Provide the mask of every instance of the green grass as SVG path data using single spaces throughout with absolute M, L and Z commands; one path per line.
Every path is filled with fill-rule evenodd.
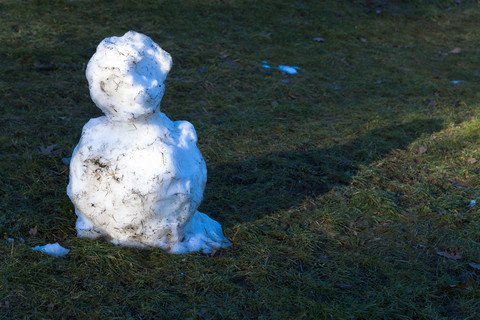
M 0 319 L 48 319 L 52 318 L 115 319 L 480 319 L 480 271 L 471 265 L 480 263 L 480 205 L 469 207 L 469 202 L 480 196 L 480 96 L 479 92 L 480 70 L 480 6 L 474 1 L 280 1 L 227 0 L 223 1 L 0 1 L 0 232 L 16 242 L 0 241 Z M 87 121 L 102 114 L 90 100 L 84 69 L 97 44 L 105 37 L 122 34 L 131 29 L 147 34 L 174 57 L 174 66 L 168 78 L 162 109 L 171 119 L 193 122 L 209 172 L 205 198 L 200 210 L 220 222 L 233 245 L 214 254 L 169 255 L 159 249 L 143 250 L 117 247 L 106 242 L 76 238 L 74 209 L 66 194 L 68 168 L 61 159 L 70 156 Z M 29 248 L 55 241 L 72 250 L 65 258 L 53 258 Z M 296 76 L 260 68 L 263 59 L 273 66 L 284 64 L 302 67 Z M 54 145 L 53 153 L 41 154 L 39 149 Z M 456 260 L 439 255 L 438 251 L 462 257 Z M 36 226 L 38 231 L 34 236 L 28 232 Z M 448 53 L 460 47 L 461 53 Z M 320 36 L 325 42 L 313 41 Z

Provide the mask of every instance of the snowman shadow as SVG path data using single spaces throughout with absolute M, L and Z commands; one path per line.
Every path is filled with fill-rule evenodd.
M 236 163 L 223 163 L 209 164 L 208 179 L 207 185 L 204 195 L 204 201 L 200 209 L 219 219 L 227 228 L 239 223 L 250 222 L 280 210 L 288 209 L 300 204 L 307 198 L 314 198 L 326 193 L 333 187 L 348 185 L 358 170 L 360 166 L 367 166 L 371 163 L 380 159 L 394 149 L 403 149 L 423 134 L 429 134 L 443 129 L 443 119 L 431 119 L 429 120 L 414 120 L 404 124 L 381 128 L 373 129 L 366 134 L 347 143 L 326 148 L 301 151 L 290 151 L 271 153 L 263 157 L 249 159 Z

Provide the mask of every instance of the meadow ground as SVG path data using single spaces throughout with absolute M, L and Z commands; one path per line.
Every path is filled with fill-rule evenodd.
M 7 239 L 0 241 L 0 319 L 152 319 L 480 319 L 480 208 L 471 201 L 480 196 L 480 91 L 480 5 L 475 1 L 281 1 L 226 0 L 222 1 L 4 1 L 0 1 L 0 229 Z M 122 34 L 131 29 L 148 35 L 173 56 L 174 66 L 169 76 L 161 110 L 174 120 L 188 120 L 195 125 L 209 172 L 202 211 L 221 223 L 233 246 L 210 254 L 170 255 L 158 249 L 141 250 L 119 247 L 104 242 L 76 238 L 74 209 L 67 196 L 68 168 L 61 159 L 70 156 L 88 119 L 102 115 L 91 101 L 83 71 L 97 44 L 105 37 Z M 57 241 L 71 250 L 65 258 L 54 258 L 29 248 Z M 273 67 L 284 64 L 301 68 L 296 75 L 262 67 L 263 60 Z

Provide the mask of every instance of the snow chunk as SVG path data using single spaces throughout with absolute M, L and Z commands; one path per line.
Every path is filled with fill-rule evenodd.
M 170 253 L 182 254 L 194 251 L 202 251 L 205 253 L 211 253 L 216 248 L 229 246 L 230 242 L 223 236 L 221 225 L 216 221 L 212 219 L 205 214 L 197 211 L 191 221 L 187 226 L 185 232 L 185 236 L 183 241 L 175 244 L 170 247 Z
M 41 251 L 50 255 L 57 257 L 63 257 L 71 250 L 62 247 L 62 246 L 57 243 L 53 243 L 55 244 L 49 244 L 42 246 L 37 246 L 30 249 L 35 250 Z
M 289 74 L 296 74 L 301 68 L 297 66 L 280 65 L 275 69 L 285 72 Z M 265 59 L 263 62 L 262 60 L 262 67 L 266 69 L 268 69 L 272 68 Z
M 471 208 L 475 206 L 477 202 L 478 199 L 480 199 L 480 197 L 478 197 L 475 199 L 470 201 L 469 206 Z
M 291 67 L 292 66 L 283 65 L 279 65 L 278 68 L 281 71 L 285 72 L 289 74 L 296 74 L 300 68 L 295 66 Z

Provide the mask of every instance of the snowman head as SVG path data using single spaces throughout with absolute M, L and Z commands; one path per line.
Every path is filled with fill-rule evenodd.
M 164 93 L 165 87 L 163 83 L 172 65 L 172 60 L 170 54 L 163 50 L 147 36 L 130 30 L 123 37 L 113 37 L 104 39 L 98 46 L 96 52 L 89 61 L 86 71 L 86 75 L 89 85 L 91 98 L 98 107 L 110 118 L 116 120 L 131 120 L 140 116 L 153 113 L 159 105 Z

